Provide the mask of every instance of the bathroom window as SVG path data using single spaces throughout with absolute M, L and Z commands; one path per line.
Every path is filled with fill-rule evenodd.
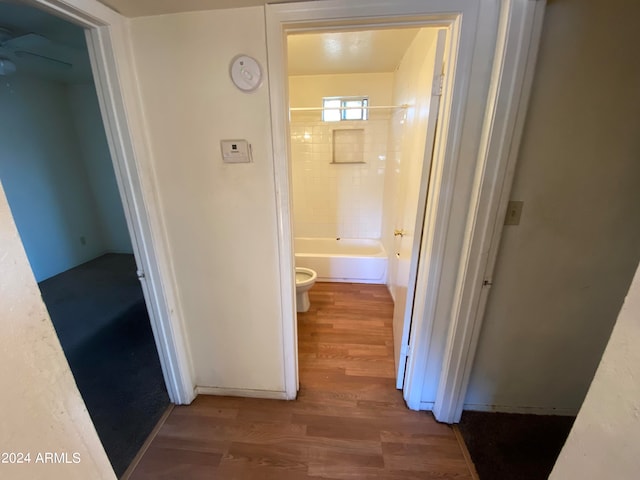
M 326 122 L 357 120 L 368 120 L 368 97 L 325 97 L 323 100 L 323 109 L 322 120 Z

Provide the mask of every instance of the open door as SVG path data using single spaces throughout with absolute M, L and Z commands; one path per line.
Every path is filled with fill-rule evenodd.
M 443 81 L 443 71 L 446 34 L 446 29 L 438 30 L 435 48 L 435 55 L 431 90 L 431 94 L 426 105 L 421 105 L 420 108 L 427 110 L 424 154 L 421 173 L 415 180 L 409 179 L 405 196 L 405 201 L 400 203 L 396 216 L 396 227 L 394 231 L 394 253 L 397 264 L 395 278 L 391 279 L 395 293 L 395 300 L 393 320 L 394 351 L 397 369 L 397 389 L 403 389 L 406 361 L 409 354 L 409 344 L 418 267 L 428 188 Z

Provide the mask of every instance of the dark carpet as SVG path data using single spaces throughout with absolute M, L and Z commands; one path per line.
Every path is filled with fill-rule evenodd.
M 117 476 L 122 475 L 169 404 L 168 398 L 141 288 L 136 273 L 135 262 L 132 255 L 108 254 L 39 283 L 41 291 L 83 399 Z
M 477 470 L 480 480 L 547 480 L 576 417 L 493 413 L 465 411 L 458 426 Z

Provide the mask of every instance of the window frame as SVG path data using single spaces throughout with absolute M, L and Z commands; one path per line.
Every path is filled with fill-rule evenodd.
M 328 122 L 353 121 L 365 121 L 369 119 L 369 96 L 343 96 L 323 97 L 322 102 L 322 122 Z M 327 111 L 336 111 L 337 109 L 339 113 L 339 118 L 335 119 L 327 119 L 325 115 Z M 360 118 L 347 118 L 347 112 L 360 110 Z M 339 101 L 341 105 L 338 107 L 327 107 L 326 102 Z M 360 102 L 360 107 L 348 107 L 346 104 L 350 102 Z

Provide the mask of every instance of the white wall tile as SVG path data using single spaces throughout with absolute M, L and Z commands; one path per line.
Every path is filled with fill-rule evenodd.
M 387 148 L 386 144 L 389 122 L 387 118 L 356 122 L 327 123 L 303 117 L 295 117 L 291 125 L 294 232 L 295 236 L 359 238 L 379 238 L 381 234 L 385 164 L 387 160 Z M 366 163 L 338 165 L 331 163 L 333 156 L 333 131 L 337 129 L 363 129 L 362 147 L 354 146 L 344 140 L 349 134 L 344 135 L 340 144 L 345 150 L 345 156 L 362 154 Z
M 298 236 L 314 236 L 353 238 L 380 238 L 383 209 L 384 180 L 390 112 L 373 110 L 368 121 L 322 122 L 319 112 L 293 112 L 290 129 L 291 139 L 294 216 L 294 233 Z M 384 74 L 362 74 L 330 76 L 290 76 L 290 100 L 292 106 L 319 106 L 323 96 L 360 95 L 365 84 L 372 105 L 391 105 L 394 73 Z M 365 164 L 331 164 L 334 157 L 334 130 L 351 130 L 362 129 L 362 143 L 360 148 L 353 147 L 353 139 L 336 142 L 344 147 L 347 162 L 364 160 Z

